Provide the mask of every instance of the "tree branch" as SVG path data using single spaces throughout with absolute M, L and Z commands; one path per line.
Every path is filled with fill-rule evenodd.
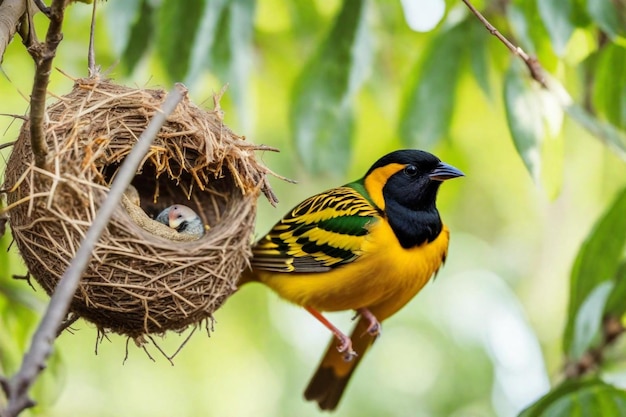
M 471 3 L 469 0 L 462 0 L 474 15 L 480 20 L 490 33 L 500 40 L 513 54 L 521 58 L 529 69 L 531 77 L 539 83 L 544 88 L 548 89 L 548 85 L 546 83 L 545 72 L 539 61 L 536 58 L 529 55 L 520 47 L 515 45 L 511 42 L 494 27 Z
M 529 55 L 520 47 L 515 45 L 497 30 L 472 4 L 469 0 L 462 0 L 472 13 L 481 21 L 488 31 L 504 44 L 513 54 L 523 60 L 529 71 L 531 77 L 541 85 L 541 87 L 553 94 L 556 98 L 563 109 L 571 118 L 588 131 L 595 137 L 599 139 L 612 150 L 622 159 L 626 161 L 626 135 L 616 127 L 598 120 L 590 113 L 581 106 L 574 102 L 573 98 L 561 83 L 549 75 L 544 69 L 538 59 Z
M 64 16 L 64 12 L 66 4 L 66 0 L 53 0 L 51 5 L 49 14 L 50 22 L 47 33 L 45 43 L 34 42 L 28 49 L 36 64 L 35 78 L 31 95 L 30 109 L 30 133 L 31 145 L 36 167 L 45 168 L 46 158 L 48 150 L 45 138 L 44 125 L 47 91 L 47 87 L 49 83 L 53 60 L 55 56 L 57 48 L 63 37 L 62 32 L 61 33 Z
M 610 347 L 626 330 L 622 324 L 619 317 L 608 316 L 604 320 L 602 330 L 602 338 L 600 343 L 595 347 L 586 352 L 577 360 L 569 360 L 564 367 L 564 372 L 566 379 L 573 379 L 578 378 L 594 370 L 597 370 L 602 364 L 604 360 L 604 356 L 606 349 Z
M 28 394 L 29 389 L 46 366 L 46 362 L 52 351 L 52 347 L 58 331 L 66 315 L 75 292 L 78 287 L 81 277 L 91 257 L 94 248 L 115 210 L 119 206 L 122 195 L 134 176 L 138 167 L 149 149 L 152 142 L 167 119 L 187 92 L 186 88 L 181 84 L 176 84 L 161 106 L 161 111 L 156 113 L 121 166 L 108 194 L 86 234 L 74 258 L 57 284 L 46 311 L 32 339 L 30 349 L 24 356 L 20 369 L 10 380 L 2 378 L 0 383 L 9 401 L 5 410 L 0 410 L 0 417 L 15 417 L 22 411 L 35 404 Z M 53 5 L 52 13 L 55 13 Z
M 26 10 L 26 2 L 23 0 L 5 0 L 0 3 L 0 64 L 2 61 L 5 50 L 16 32 L 19 25 L 20 21 Z

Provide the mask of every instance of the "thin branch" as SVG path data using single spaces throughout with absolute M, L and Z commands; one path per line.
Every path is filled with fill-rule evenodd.
M 22 0 L 5 0 L 0 3 L 0 62 L 1 64 L 6 48 L 16 32 L 22 17 L 26 10 L 26 1 Z
M 609 317 L 604 319 L 602 330 L 602 340 L 599 345 L 587 351 L 577 360 L 573 361 L 569 361 L 565 364 L 564 371 L 566 379 L 573 379 L 578 378 L 590 372 L 598 369 L 603 364 L 606 349 L 610 347 L 626 330 L 618 317 Z
M 16 141 L 10 141 L 12 142 L 7 142 L 3 144 L 0 144 L 0 150 L 11 147 L 15 144 Z
M 56 337 L 59 337 L 64 331 L 72 326 L 80 317 L 80 316 L 74 313 L 70 313 L 63 321 L 59 327 L 56 334 Z
M 37 6 L 39 10 L 47 16 L 50 17 L 50 7 L 46 6 L 46 4 L 42 1 L 44 0 L 34 0 L 35 5 Z
M 510 51 L 512 53 L 522 59 L 528 68 L 533 79 L 534 79 L 543 86 L 541 87 L 548 89 L 545 78 L 545 72 L 539 61 L 536 58 L 529 55 L 520 47 L 515 45 L 511 42 L 494 27 L 471 3 L 469 0 L 462 0 L 474 15 L 480 20 L 490 33 L 500 40 Z
M 538 59 L 529 55 L 520 47 L 515 45 L 503 35 L 473 6 L 469 0 L 461 0 L 485 27 L 493 35 L 505 45 L 511 53 L 523 60 L 529 71 L 531 77 L 541 85 L 541 87 L 553 94 L 563 109 L 571 118 L 601 141 L 618 155 L 621 159 L 626 160 L 626 136 L 623 132 L 611 125 L 596 119 L 591 113 L 581 106 L 574 102 L 573 98 L 562 84 L 548 73 L 544 69 Z
M 46 362 L 52 351 L 52 347 L 59 328 L 65 317 L 74 294 L 77 289 L 82 275 L 90 259 L 94 248 L 114 212 L 119 205 L 122 195 L 133 178 L 139 165 L 148 151 L 152 142 L 167 119 L 185 95 L 187 90 L 182 84 L 177 84 L 168 95 L 161 107 L 161 111 L 156 113 L 121 166 L 108 194 L 86 234 L 74 258 L 59 281 L 44 315 L 32 339 L 29 351 L 25 354 L 19 371 L 10 379 L 0 379 L 0 383 L 6 394 L 8 402 L 6 409 L 0 411 L 0 417 L 16 417 L 21 411 L 34 405 L 28 394 L 30 388 L 46 365 Z M 55 13 L 54 2 L 51 14 Z
M 90 77 L 94 77 L 99 73 L 99 69 L 96 65 L 94 40 L 95 34 L 95 28 L 96 10 L 97 0 L 94 0 L 93 2 L 91 22 L 90 31 L 89 45 L 88 50 L 88 71 Z
M 6 213 L 2 213 L 4 214 L 0 214 L 0 238 L 5 234 L 6 230 L 6 224 L 8 221 L 8 217 Z
M 45 44 L 35 43 L 28 49 L 35 62 L 36 66 L 35 76 L 31 96 L 30 121 L 30 130 L 32 153 L 33 151 L 36 167 L 45 168 L 46 158 L 48 150 L 45 138 L 44 125 L 47 91 L 47 87 L 49 83 L 53 60 L 55 56 L 57 48 L 63 37 L 61 30 L 63 22 L 66 2 L 63 0 L 53 0 L 51 5 L 49 14 L 50 22 L 46 36 Z

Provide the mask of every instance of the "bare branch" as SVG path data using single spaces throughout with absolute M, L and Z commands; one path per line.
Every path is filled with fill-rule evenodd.
M 504 36 L 473 6 L 469 0 L 462 0 L 472 13 L 481 21 L 488 31 L 504 44 L 513 54 L 523 60 L 529 71 L 531 77 L 540 84 L 542 88 L 552 93 L 566 113 L 575 121 L 606 145 L 622 159 L 626 161 L 626 136 L 623 132 L 609 124 L 598 120 L 586 109 L 574 102 L 573 98 L 562 84 L 548 73 L 544 69 L 541 64 L 536 58 L 529 55 L 520 47 L 515 45 Z
M 35 77 L 31 97 L 30 122 L 30 133 L 31 145 L 34 156 L 36 166 L 41 168 L 45 167 L 47 153 L 48 151 L 45 139 L 44 124 L 47 92 L 52 66 L 52 62 L 55 56 L 57 48 L 63 37 L 61 32 L 64 15 L 64 11 L 66 3 L 65 0 L 53 0 L 51 5 L 49 14 L 50 22 L 44 44 L 39 43 L 35 43 L 28 49 L 35 62 L 36 66 Z
M 5 0 L 0 3 L 0 63 L 1 63 L 6 49 L 17 30 L 20 21 L 26 10 L 26 1 L 22 0 Z
M 589 350 L 583 354 L 581 358 L 576 361 L 569 361 L 565 364 L 564 371 L 566 379 L 575 379 L 587 374 L 592 371 L 597 370 L 602 364 L 604 360 L 604 356 L 606 349 L 612 345 L 626 330 L 622 324 L 620 318 L 610 316 L 605 318 L 602 329 L 602 339 L 599 345 Z
M 515 55 L 520 57 L 524 62 L 528 68 L 533 79 L 540 83 L 546 90 L 548 87 L 545 80 L 544 70 L 540 63 L 536 58 L 529 55 L 520 47 L 515 45 L 511 42 L 494 27 L 471 3 L 469 0 L 462 0 L 474 15 L 482 22 L 489 32 L 497 38 Z
M 46 365 L 47 358 L 51 355 L 54 340 L 66 314 L 81 277 L 90 259 L 94 248 L 114 212 L 119 205 L 122 195 L 133 178 L 142 160 L 148 151 L 152 142 L 165 122 L 169 114 L 171 114 L 186 93 L 186 88 L 181 84 L 177 84 L 167 96 L 159 112 L 155 115 L 139 138 L 136 145 L 125 159 L 120 168 L 107 197 L 102 204 L 91 226 L 88 230 L 73 260 L 59 281 L 44 315 L 32 339 L 30 349 L 24 356 L 20 369 L 10 380 L 4 379 L 0 380 L 8 401 L 6 409 L 0 411 L 1 417 L 16 417 L 21 411 L 34 405 L 28 394 L 30 388 Z M 51 14 L 55 13 L 54 2 Z
M 88 71 L 90 77 L 94 77 L 100 72 L 96 65 L 94 40 L 95 34 L 95 28 L 96 10 L 97 0 L 94 0 L 93 2 L 91 22 L 90 31 L 89 45 L 88 50 Z
M 8 220 L 8 215 L 7 217 L 6 213 L 2 213 L 4 214 L 0 214 L 0 238 L 5 234 L 6 230 L 6 224 Z

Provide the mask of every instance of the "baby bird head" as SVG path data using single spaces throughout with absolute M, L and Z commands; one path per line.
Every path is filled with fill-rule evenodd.
M 190 235 L 199 238 L 203 236 L 205 232 L 204 226 L 200 217 L 196 214 L 194 210 L 184 205 L 173 205 L 163 210 L 155 219 L 155 220 L 168 226 L 176 230 L 180 233 Z
M 174 205 L 169 208 L 168 217 L 168 226 L 175 229 L 180 233 L 195 235 L 201 237 L 204 233 L 204 227 L 200 218 L 195 212 L 195 211 L 188 207 L 183 205 Z

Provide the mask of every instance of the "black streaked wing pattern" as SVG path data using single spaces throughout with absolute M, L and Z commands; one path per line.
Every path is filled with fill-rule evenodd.
M 256 269 L 278 272 L 322 272 L 354 260 L 360 255 L 360 250 L 370 225 L 379 218 L 379 213 L 364 197 L 351 187 L 345 185 L 311 197 L 296 207 L 281 220 L 253 249 L 252 267 Z

